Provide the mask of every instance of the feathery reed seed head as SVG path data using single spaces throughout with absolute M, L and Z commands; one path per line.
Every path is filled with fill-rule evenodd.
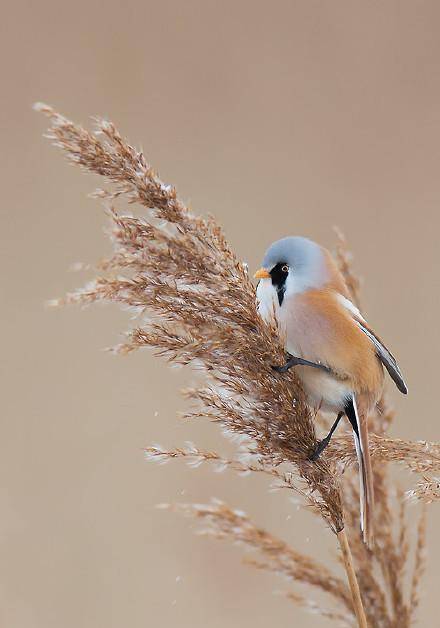
M 268 476 L 280 486 L 298 491 L 336 534 L 347 527 L 368 623 L 376 628 L 405 628 L 411 625 L 418 602 L 418 592 L 424 565 L 425 531 L 425 509 L 420 519 L 410 591 L 406 581 L 410 548 L 404 493 L 398 492 L 397 504 L 393 503 L 387 462 L 396 461 L 424 477 L 410 495 L 425 502 L 439 499 L 440 447 L 437 443 L 412 443 L 389 439 L 384 435 L 395 416 L 383 398 L 376 413 L 369 418 L 376 493 L 377 531 L 374 551 L 367 550 L 358 532 L 358 490 L 356 474 L 345 473 L 342 477 L 343 500 L 341 490 L 341 471 L 355 460 L 352 438 L 346 434 L 338 435 L 318 462 L 310 462 L 309 455 L 316 447 L 315 424 L 298 380 L 292 372 L 279 376 L 270 366 L 284 361 L 284 351 L 275 325 L 267 325 L 257 314 L 254 289 L 244 264 L 234 255 L 215 219 L 194 216 L 172 187 L 163 183 L 141 153 L 127 143 L 109 121 L 97 120 L 97 131 L 92 134 L 40 102 L 34 107 L 50 118 L 49 139 L 64 152 L 69 161 L 89 172 L 103 176 L 111 186 L 110 190 L 98 189 L 94 195 L 105 203 L 111 222 L 112 256 L 99 264 L 100 275 L 90 283 L 56 302 L 85 304 L 104 301 L 131 308 L 143 317 L 144 324 L 132 329 L 116 350 L 124 354 L 148 346 L 175 364 L 191 364 L 204 372 L 205 385 L 186 391 L 186 396 L 196 404 L 188 417 L 208 417 L 230 432 L 244 437 L 245 443 L 238 456 L 229 460 L 212 451 L 201 451 L 191 443 L 182 448 L 147 447 L 145 453 L 148 459 L 163 462 L 179 458 L 196 467 L 205 462 L 213 464 L 216 470 L 231 469 L 241 474 L 260 473 Z M 204 525 L 204 532 L 221 539 L 229 538 L 259 553 L 253 564 L 309 586 L 333 599 L 332 609 L 294 592 L 288 592 L 290 599 L 347 627 L 355 624 L 350 591 L 338 574 L 254 525 L 244 514 L 217 500 L 208 505 L 180 505 L 173 508 L 195 518 Z M 340 234 L 336 258 L 355 303 L 359 305 L 359 282 L 352 271 L 344 237 Z M 113 206 L 120 198 L 143 207 L 143 218 L 119 214 Z

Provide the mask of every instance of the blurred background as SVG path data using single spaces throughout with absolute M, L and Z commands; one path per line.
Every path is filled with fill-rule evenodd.
M 17 1 L 3 7 L 0 43 L 2 95 L 0 170 L 1 183 L 2 407 L 0 473 L 0 624 L 20 628 L 139 628 L 151 625 L 203 627 L 326 626 L 325 620 L 304 613 L 275 591 L 288 589 L 286 582 L 241 564 L 241 549 L 195 536 L 190 522 L 154 506 L 160 502 L 207 501 L 214 495 L 247 512 L 254 520 L 298 548 L 331 559 L 335 540 L 308 514 L 298 510 L 283 493 L 269 494 L 266 481 L 213 473 L 205 466 L 195 472 L 178 462 L 160 468 L 144 461 L 142 447 L 153 442 L 175 447 L 187 440 L 222 452 L 228 447 L 216 426 L 203 423 L 184 424 L 177 415 L 183 404 L 177 389 L 192 381 L 191 371 L 169 369 L 147 352 L 119 359 L 102 350 L 120 341 L 120 333 L 132 324 L 127 313 L 108 308 L 46 310 L 45 301 L 85 282 L 90 274 L 68 272 L 73 262 L 94 262 L 110 251 L 102 229 L 107 223 L 100 206 L 86 196 L 98 182 L 69 167 L 42 136 L 47 121 L 30 109 L 35 100 L 47 101 L 73 120 L 89 125 L 94 114 L 111 118 L 134 145 L 142 145 L 149 160 L 196 211 L 214 213 L 240 257 L 256 269 L 267 245 L 283 235 L 302 233 L 331 248 L 335 245 L 334 224 L 343 230 L 355 255 L 355 267 L 364 279 L 363 302 L 369 321 L 399 357 L 411 394 L 403 399 L 389 386 L 398 412 L 392 435 L 415 439 L 439 439 L 437 400 L 439 328 L 440 80 L 440 4 L 434 1 L 340 2 L 165 1 L 59 3 Z M 429 519 L 430 549 L 419 624 L 432 626 L 440 571 L 439 512 L 434 505 Z

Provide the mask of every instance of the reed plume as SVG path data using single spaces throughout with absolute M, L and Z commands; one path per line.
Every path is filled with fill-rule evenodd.
M 358 530 L 358 488 L 352 474 L 342 472 L 355 460 L 353 442 L 346 433 L 339 436 L 320 459 L 313 463 L 309 457 L 318 444 L 315 425 L 325 420 L 311 415 L 300 384 L 292 371 L 282 375 L 273 372 L 272 365 L 284 362 L 284 350 L 275 326 L 265 323 L 257 314 L 254 289 L 245 265 L 233 253 L 215 219 L 195 216 L 178 197 L 173 186 L 164 184 L 140 152 L 125 142 L 112 123 L 99 119 L 94 134 L 67 119 L 45 104 L 35 106 L 50 118 L 49 139 L 62 150 L 70 162 L 89 172 L 101 175 L 112 187 L 94 192 L 104 203 L 111 222 L 112 256 L 98 264 L 99 275 L 84 287 L 58 300 L 53 304 L 112 302 L 136 311 L 143 323 L 126 334 L 125 341 L 114 350 L 124 354 L 147 346 L 171 362 L 193 366 L 204 374 L 204 385 L 184 392 L 193 404 L 187 417 L 207 417 L 241 438 L 236 457 L 227 459 L 214 452 L 201 450 L 191 443 L 179 448 L 147 447 L 146 456 L 161 463 L 180 458 L 195 467 L 205 463 L 242 473 L 263 473 L 277 486 L 298 492 L 309 506 L 338 537 L 349 585 L 335 572 L 257 527 L 242 513 L 217 500 L 207 505 L 179 505 L 174 508 L 199 520 L 205 532 L 218 538 L 234 540 L 259 553 L 253 565 L 276 572 L 328 597 L 330 607 L 290 590 L 288 595 L 293 601 L 342 625 L 377 626 L 386 628 L 411 626 L 418 603 L 418 588 L 423 571 L 425 539 L 425 509 L 422 510 L 411 580 L 409 585 L 409 536 L 403 492 L 394 500 L 391 494 L 393 485 L 385 462 L 397 462 L 429 479 L 418 481 L 411 495 L 425 502 L 427 493 L 437 500 L 438 488 L 420 488 L 420 481 L 434 483 L 427 475 L 439 472 L 440 445 L 392 440 L 385 435 L 394 415 L 383 398 L 376 415 L 370 418 L 378 519 L 376 546 L 372 552 L 363 545 Z M 340 237 L 336 258 L 357 303 L 359 283 L 353 274 L 345 244 Z M 121 199 L 142 207 L 143 213 L 140 217 L 118 213 L 114 205 Z

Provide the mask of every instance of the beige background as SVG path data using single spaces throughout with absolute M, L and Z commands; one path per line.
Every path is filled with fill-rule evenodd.
M 412 393 L 405 399 L 390 391 L 399 411 L 393 434 L 406 438 L 438 439 L 439 270 L 440 140 L 440 4 L 434 1 L 364 2 L 195 2 L 59 2 L 44 0 L 3 4 L 0 43 L 2 118 L 0 162 L 1 190 L 2 407 L 0 473 L 0 625 L 10 628 L 142 628 L 149 625 L 202 627 L 325 626 L 325 621 L 306 615 L 273 591 L 287 589 L 285 582 L 242 565 L 240 549 L 193 536 L 190 522 L 154 508 L 158 502 L 182 500 L 205 501 L 212 495 L 226 499 L 299 548 L 315 547 L 325 556 L 334 541 L 282 494 L 268 494 L 265 481 L 191 470 L 178 463 L 161 468 L 143 462 L 142 446 L 152 442 L 178 446 L 186 439 L 223 451 L 226 445 L 215 425 L 179 423 L 179 386 L 191 380 L 191 373 L 171 371 L 146 352 L 124 359 L 103 352 L 130 323 L 127 314 L 111 308 L 47 311 L 44 301 L 80 284 L 87 276 L 67 272 L 74 261 L 95 261 L 109 250 L 102 231 L 105 220 L 98 205 L 86 197 L 97 182 L 67 166 L 42 137 L 46 122 L 30 110 L 34 100 L 46 100 L 70 117 L 88 124 L 90 115 L 108 115 L 134 143 L 142 144 L 151 161 L 198 211 L 211 211 L 222 223 L 236 251 L 255 268 L 269 242 L 285 234 L 306 234 L 331 247 L 334 243 L 333 224 L 343 228 L 356 254 L 356 268 L 365 276 L 364 303 L 371 322 L 399 356 Z M 440 547 L 436 534 L 440 520 L 437 508 L 431 508 L 429 567 L 421 613 L 421 625 L 436 626 Z

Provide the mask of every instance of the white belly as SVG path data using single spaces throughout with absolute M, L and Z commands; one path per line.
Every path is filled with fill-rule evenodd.
M 296 373 L 300 379 L 307 397 L 309 405 L 314 408 L 326 412 L 336 412 L 343 411 L 349 398 L 350 398 L 353 392 L 349 383 L 343 380 L 338 379 L 332 375 L 311 367 L 303 366 L 294 367 Z

